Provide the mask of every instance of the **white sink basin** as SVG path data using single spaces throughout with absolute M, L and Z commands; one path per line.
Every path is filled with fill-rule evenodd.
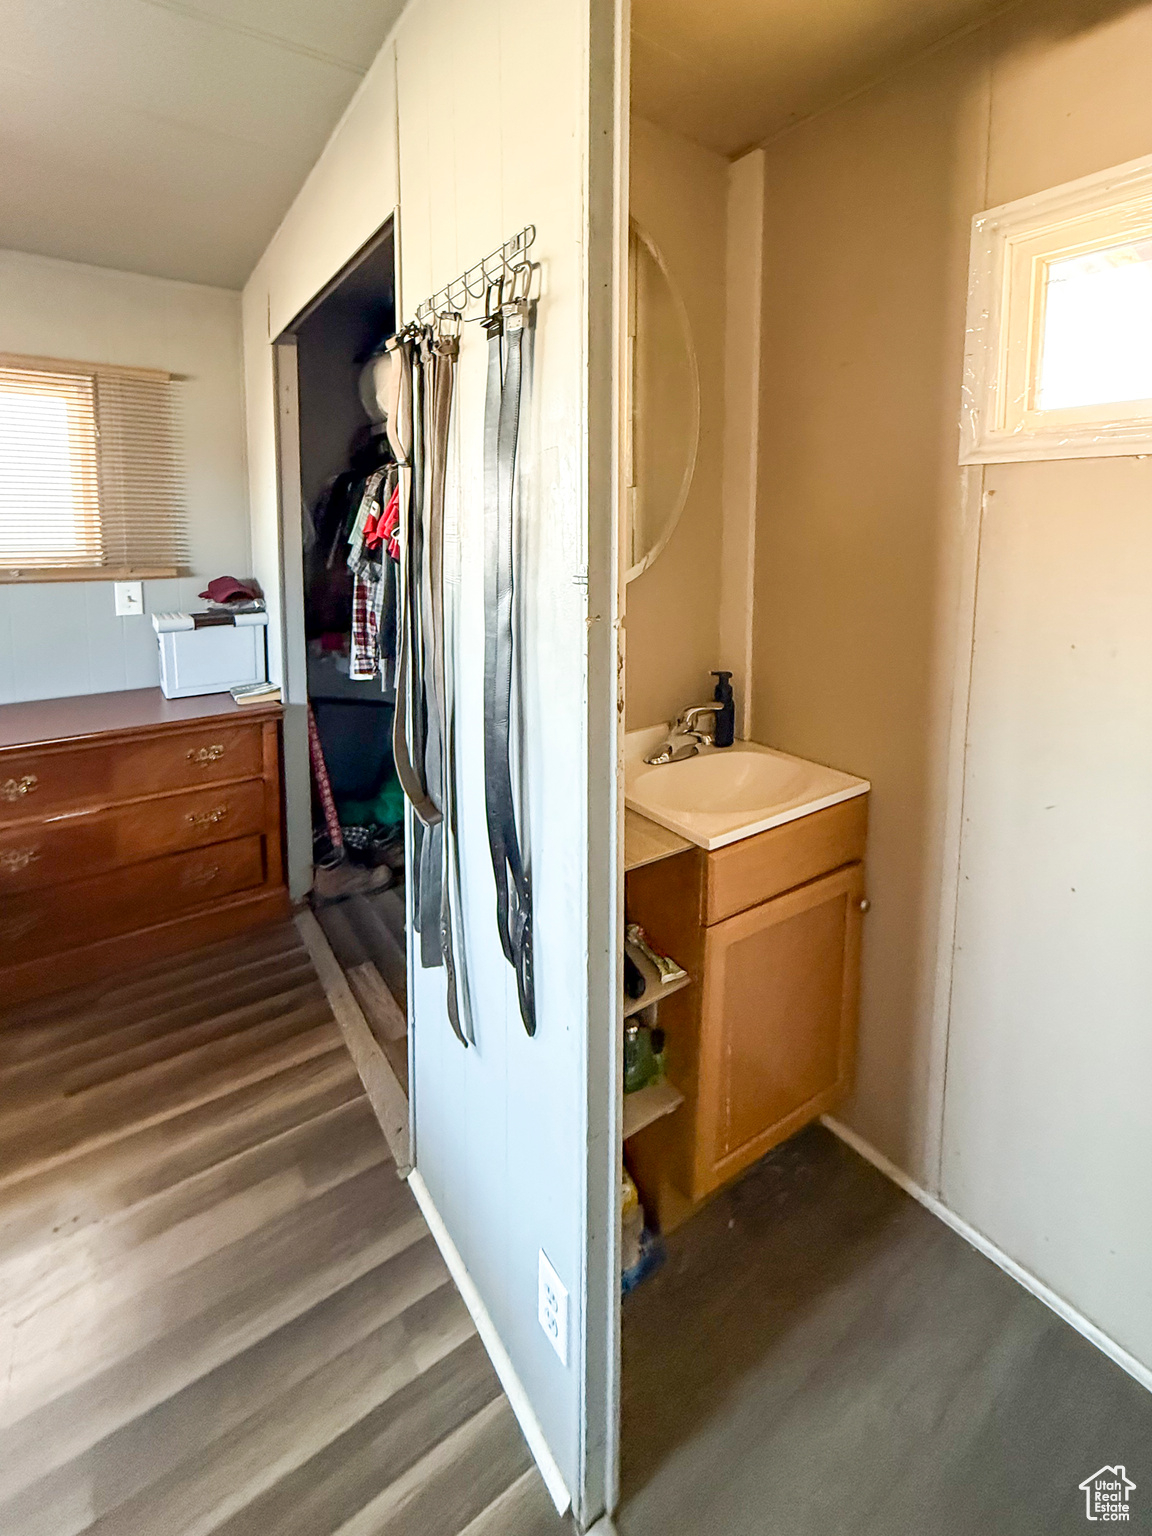
M 663 728 L 630 733 L 625 745 L 625 797 L 627 806 L 709 851 L 867 792 L 871 785 L 865 780 L 750 742 L 740 742 L 727 749 L 704 749 L 697 755 L 675 763 L 652 766 L 644 762 L 666 736 Z

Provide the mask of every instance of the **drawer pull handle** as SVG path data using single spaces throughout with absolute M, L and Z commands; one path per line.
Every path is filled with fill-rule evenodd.
M 860 899 L 858 903 L 858 908 L 860 912 L 865 914 L 870 910 L 871 904 L 870 900 L 866 897 Z
M 217 761 L 224 755 L 225 747 L 222 743 L 196 749 L 190 749 L 186 754 L 189 762 L 199 765 L 206 765 Z
M 7 873 L 16 874 L 23 870 L 39 858 L 39 847 L 33 847 L 24 849 L 0 851 L 0 869 Z
M 220 875 L 220 866 L 210 866 L 197 870 L 187 870 L 182 877 L 182 884 L 187 887 L 199 887 L 208 885 Z
M 192 827 L 197 828 L 210 826 L 218 824 L 225 819 L 229 812 L 229 806 L 222 806 L 203 813 L 187 813 L 186 822 Z
M 39 782 L 36 775 L 26 775 L 19 779 L 9 778 L 0 785 L 0 796 L 10 804 L 35 792 Z

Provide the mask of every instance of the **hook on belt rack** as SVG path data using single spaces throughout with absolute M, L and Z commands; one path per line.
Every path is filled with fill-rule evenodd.
M 415 317 L 417 324 L 426 324 L 443 312 L 462 313 L 470 302 L 484 299 L 490 287 L 507 281 L 513 270 L 523 264 L 536 237 L 536 227 L 530 224 L 417 306 Z

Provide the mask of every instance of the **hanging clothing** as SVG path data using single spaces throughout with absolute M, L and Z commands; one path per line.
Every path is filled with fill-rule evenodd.
M 386 470 L 380 469 L 375 471 L 366 479 L 348 537 L 349 549 L 347 559 L 348 566 L 355 573 L 364 559 L 369 541 L 369 530 L 374 529 L 382 510 L 380 490 L 385 478 Z
M 400 557 L 399 528 L 399 489 L 397 488 L 392 497 L 380 526 L 390 558 L 398 564 Z
M 335 477 L 326 487 L 313 509 L 312 521 L 315 532 L 315 556 L 330 567 L 342 566 L 346 561 L 348 540 L 362 501 L 367 480 L 378 470 L 395 469 L 389 438 L 381 431 L 352 453 L 348 469 Z
M 379 670 L 381 621 L 386 593 L 384 571 L 380 561 L 370 558 L 362 558 L 354 573 L 351 642 L 350 647 L 349 676 L 352 680 L 365 681 L 375 678 Z
M 394 687 L 397 633 L 396 571 L 392 560 L 384 551 L 383 527 L 388 507 L 398 502 L 398 475 L 394 464 L 375 471 L 366 478 L 349 535 L 347 562 L 353 576 L 352 613 L 349 676 L 354 680 L 369 680 L 380 674 L 385 692 Z
M 378 516 L 369 518 L 365 531 L 365 543 L 368 548 L 377 548 L 384 545 L 390 558 L 395 561 L 399 560 L 398 526 L 399 522 L 399 486 L 397 478 L 384 509 Z

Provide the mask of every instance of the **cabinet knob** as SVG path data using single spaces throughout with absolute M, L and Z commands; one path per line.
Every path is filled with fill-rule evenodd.
M 0 795 L 6 802 L 13 803 L 35 792 L 39 783 L 37 775 L 26 775 L 19 779 L 10 778 L 0 784 Z
M 39 858 L 39 847 L 8 850 L 0 851 L 0 870 L 6 873 L 15 874 L 19 873 Z
M 866 913 L 870 910 L 871 904 L 870 900 L 866 897 L 859 899 L 858 907 L 861 913 Z

